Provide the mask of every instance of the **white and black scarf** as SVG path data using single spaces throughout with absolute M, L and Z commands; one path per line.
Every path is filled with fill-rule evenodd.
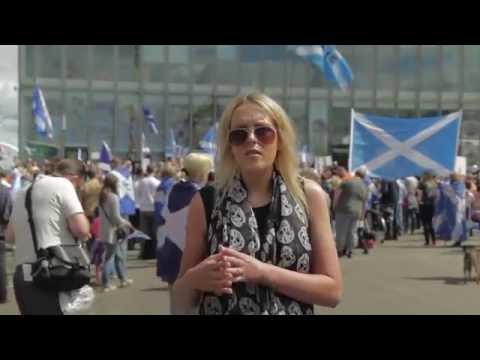
M 290 270 L 306 273 L 310 273 L 311 253 L 311 246 L 308 228 L 308 219 L 303 208 L 287 189 L 282 177 L 274 171 L 272 181 L 272 199 L 266 222 L 265 234 L 259 234 L 257 222 L 254 212 L 248 201 L 248 191 L 239 176 L 235 177 L 231 186 L 223 193 L 217 193 L 208 229 L 208 242 L 210 254 L 218 253 L 220 245 L 248 254 L 263 262 L 272 264 Z M 282 294 L 276 293 L 273 289 L 262 286 L 236 282 L 233 286 L 233 295 L 226 295 L 219 297 L 211 293 L 204 293 L 200 302 L 200 314 L 313 314 L 313 306 L 295 300 Z

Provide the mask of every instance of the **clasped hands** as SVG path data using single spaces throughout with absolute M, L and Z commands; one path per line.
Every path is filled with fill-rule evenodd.
M 219 296 L 226 294 L 233 294 L 232 287 L 233 283 L 244 282 L 254 284 L 262 284 L 265 280 L 265 273 L 267 265 L 253 257 L 230 248 L 220 246 L 219 253 L 210 256 L 194 267 L 189 270 L 189 276 L 195 289 L 204 292 L 211 292 Z

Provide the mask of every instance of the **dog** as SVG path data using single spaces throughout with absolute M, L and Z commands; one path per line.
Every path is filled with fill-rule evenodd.
M 476 283 L 479 284 L 480 282 L 480 273 L 479 269 L 480 261 L 480 250 L 473 247 L 464 247 L 464 259 L 463 263 L 464 271 L 464 283 L 466 284 L 468 280 L 472 280 L 472 267 L 475 272 L 476 276 Z

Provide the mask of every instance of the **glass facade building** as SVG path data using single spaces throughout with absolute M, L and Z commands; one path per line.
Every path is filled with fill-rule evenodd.
M 345 157 L 349 139 L 351 107 L 357 111 L 381 115 L 408 117 L 437 115 L 463 109 L 462 142 L 460 153 L 468 157 L 470 163 L 480 161 L 478 142 L 480 131 L 480 45 L 338 45 L 337 47 L 350 64 L 355 76 L 352 90 L 344 92 L 326 82 L 321 72 L 292 53 L 290 46 L 284 45 L 23 45 L 19 47 L 20 94 L 19 99 L 19 144 L 21 149 L 32 144 L 50 143 L 61 148 L 84 148 L 91 152 L 98 152 L 103 140 L 107 141 L 115 154 L 126 155 L 131 144 L 138 144 L 142 130 L 146 136 L 146 144 L 157 159 L 163 153 L 170 129 L 174 130 L 177 143 L 195 150 L 200 139 L 210 126 L 218 121 L 227 103 L 237 94 L 257 90 L 267 93 L 283 105 L 293 120 L 299 135 L 300 144 L 307 144 L 310 151 L 320 156 L 332 154 Z M 36 80 L 41 87 L 52 118 L 55 134 L 51 141 L 42 140 L 34 131 L 32 113 L 32 91 Z M 151 134 L 143 118 L 142 109 L 145 105 L 154 113 L 159 129 L 159 135 Z

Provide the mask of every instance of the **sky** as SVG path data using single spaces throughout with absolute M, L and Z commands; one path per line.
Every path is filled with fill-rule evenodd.
M 18 86 L 18 45 L 0 45 L 0 142 L 7 142 L 16 146 L 18 138 L 18 94 L 17 90 Z

